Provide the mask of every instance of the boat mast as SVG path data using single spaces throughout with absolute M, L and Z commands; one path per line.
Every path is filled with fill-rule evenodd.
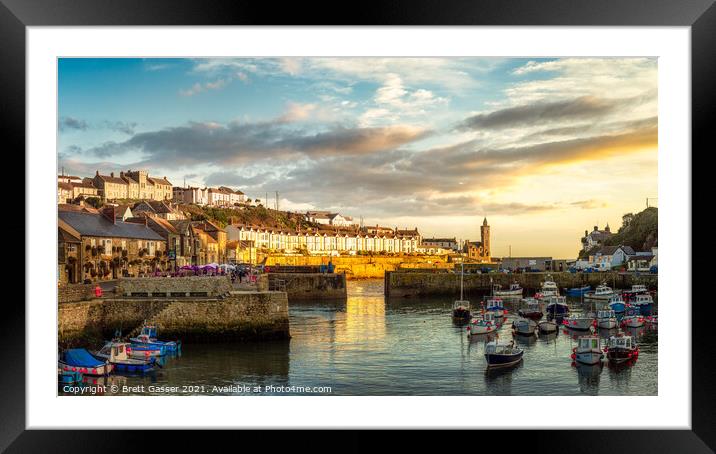
M 461 261 L 461 271 L 460 290 L 460 299 L 462 302 L 463 298 L 463 289 L 464 269 L 464 261 Z

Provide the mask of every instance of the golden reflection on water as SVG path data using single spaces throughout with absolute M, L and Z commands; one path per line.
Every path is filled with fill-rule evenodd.
M 358 292 L 353 293 L 349 291 L 345 312 L 342 319 L 336 323 L 335 340 L 340 344 L 360 344 L 382 340 L 386 337 L 386 314 L 384 298 L 382 294 Z

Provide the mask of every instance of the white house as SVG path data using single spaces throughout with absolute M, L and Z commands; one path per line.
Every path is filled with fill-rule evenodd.
M 457 239 L 453 237 L 453 238 L 423 238 L 423 244 L 429 246 L 433 246 L 440 247 L 446 249 L 451 249 L 455 251 L 459 250 L 459 245 Z
M 589 266 L 601 270 L 609 270 L 614 267 L 624 264 L 628 261 L 629 257 L 636 255 L 636 254 L 632 248 L 628 246 L 603 246 L 592 255 L 589 258 Z
M 585 231 L 585 236 L 581 239 L 582 245 L 582 249 L 586 251 L 597 246 L 601 246 L 606 239 L 612 235 L 608 223 L 603 230 L 599 230 L 598 226 L 594 226 L 592 232 Z
M 203 206 L 208 204 L 208 188 L 188 187 L 184 188 L 180 187 L 173 187 L 173 201 L 177 203 L 181 203 L 194 204 Z

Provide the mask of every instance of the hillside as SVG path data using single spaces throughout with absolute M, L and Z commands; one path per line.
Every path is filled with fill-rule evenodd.
M 649 250 L 653 247 L 658 245 L 658 208 L 654 207 L 650 207 L 637 214 L 625 214 L 623 217 L 623 223 L 616 234 L 605 240 L 605 245 L 612 246 L 622 245 L 631 246 L 635 251 Z
M 623 245 L 632 247 L 636 251 L 647 251 L 658 245 L 658 208 L 650 207 L 636 214 L 630 213 L 625 214 L 622 218 L 622 225 L 616 233 L 604 241 L 604 246 L 614 246 Z M 580 251 L 579 258 L 585 258 L 598 249 L 597 247 L 587 251 Z
M 299 226 L 303 228 L 310 227 L 317 227 L 317 224 L 306 221 L 301 214 L 294 213 L 269 209 L 262 206 L 250 207 L 239 209 L 212 207 L 183 204 L 179 205 L 178 209 L 186 214 L 193 220 L 210 220 L 223 228 L 230 223 L 232 218 L 237 223 L 295 230 Z

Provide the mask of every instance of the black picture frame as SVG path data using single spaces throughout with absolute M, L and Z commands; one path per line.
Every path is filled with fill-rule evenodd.
M 696 150 L 709 151 L 714 110 L 714 87 L 716 79 L 716 7 L 713 0 L 668 1 L 600 0 L 512 0 L 468 1 L 393 0 L 369 3 L 344 4 L 335 2 L 270 2 L 165 0 L 0 0 L 0 85 L 6 157 L 25 149 L 25 28 L 30 26 L 228 25 L 394 25 L 493 26 L 497 25 L 620 26 L 691 26 L 692 102 L 692 161 Z M 714 359 L 709 317 L 693 316 L 692 321 L 692 430 L 586 431 L 568 431 L 550 432 L 518 431 L 509 439 L 523 439 L 553 452 L 573 452 L 577 445 L 582 452 L 712 452 L 716 447 L 716 414 L 713 382 L 716 377 L 709 359 Z M 25 431 L 25 309 L 18 299 L 4 301 L 0 334 L 0 364 L 13 366 L 12 373 L 0 374 L 0 448 L 13 452 L 59 452 L 98 448 L 100 452 L 127 451 L 132 445 L 148 450 L 153 442 L 164 445 L 165 439 L 146 432 L 130 431 Z M 366 450 L 371 443 L 362 434 L 334 432 L 334 437 L 350 450 Z M 309 443 L 309 436 L 293 433 L 289 436 L 264 434 L 263 438 L 272 440 L 271 451 L 290 445 Z M 205 445 L 201 433 L 177 432 L 170 437 L 185 448 Z M 401 451 L 422 444 L 426 434 L 413 433 L 401 441 Z M 683 244 L 685 259 L 691 261 L 691 244 Z M 614 411 L 633 411 L 638 419 L 638 408 L 631 409 L 626 405 Z M 692 304 L 688 299 L 673 304 Z M 220 438 L 234 437 L 224 431 Z M 578 441 L 593 440 L 588 446 Z M 702 196 L 694 190 L 694 200 Z M 691 288 L 691 281 L 680 285 Z M 459 443 L 460 449 L 468 449 L 466 445 Z M 704 299 L 702 308 L 711 303 Z

